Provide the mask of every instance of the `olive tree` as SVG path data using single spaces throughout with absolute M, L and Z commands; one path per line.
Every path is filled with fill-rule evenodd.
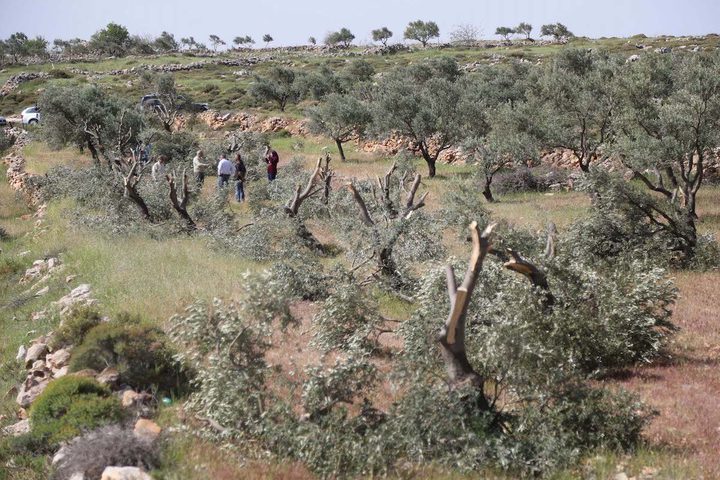
M 419 66 L 419 69 L 397 71 L 383 78 L 374 94 L 373 106 L 375 119 L 375 128 L 382 132 L 395 131 L 410 139 L 427 164 L 430 178 L 435 176 L 437 159 L 442 152 L 457 144 L 462 136 L 464 123 L 471 117 L 467 109 L 473 106 L 464 101 L 466 88 L 463 80 L 455 79 L 453 73 L 450 79 L 440 76 L 437 68 Z
M 282 67 L 273 67 L 267 76 L 260 77 L 256 77 L 254 82 L 249 89 L 249 94 L 256 99 L 262 101 L 271 101 L 276 102 L 281 111 L 284 111 L 289 102 L 296 102 L 300 97 L 302 92 L 298 81 L 300 77 L 294 70 Z
M 349 29 L 342 27 L 339 31 L 333 32 L 328 33 L 325 38 L 324 43 L 328 45 L 332 46 L 340 44 L 346 48 L 350 46 L 355 37 Z
M 603 154 L 603 148 L 613 135 L 613 114 L 618 102 L 617 98 L 616 77 L 617 65 L 614 59 L 600 52 L 574 49 L 561 51 L 545 70 L 534 93 L 534 99 L 538 104 L 540 118 L 544 119 L 539 126 L 543 130 L 544 142 L 547 147 L 571 150 L 575 155 L 579 168 L 584 172 L 588 172 L 592 163 L 597 161 Z
M 509 27 L 497 27 L 495 33 L 495 34 L 500 36 L 506 41 L 510 41 L 510 35 L 516 33 L 514 29 Z
M 90 48 L 99 52 L 111 55 L 123 55 L 129 47 L 130 36 L 127 28 L 121 25 L 111 22 L 105 28 L 100 30 L 93 35 L 90 40 Z
M 521 22 L 514 30 L 516 33 L 525 35 L 526 36 L 526 40 L 531 40 L 531 39 L 530 35 L 534 27 L 530 24 L 525 22 Z
M 381 42 L 383 46 L 387 46 L 388 40 L 392 37 L 393 33 L 386 27 L 381 28 L 377 29 L 371 31 L 373 41 L 377 42 Z
M 264 34 L 262 38 L 262 41 L 265 42 L 265 46 L 266 48 L 268 47 L 270 42 L 271 42 L 274 40 L 272 36 L 269 34 Z
M 175 38 L 173 34 L 163 31 L 160 36 L 159 36 L 154 40 L 153 45 L 156 50 L 164 52 L 170 52 L 179 50 L 179 45 Z
M 542 25 L 541 30 L 541 36 L 552 36 L 555 41 L 559 41 L 566 40 L 574 36 L 564 24 L 560 23 L 550 24 Z
M 404 32 L 404 38 L 410 40 L 415 40 L 420 42 L 424 48 L 426 47 L 431 38 L 439 38 L 439 27 L 435 22 L 431 21 L 426 22 L 421 20 L 417 20 L 409 23 Z
M 711 153 L 720 143 L 720 80 L 717 74 L 720 68 L 720 54 L 677 56 L 652 56 L 627 65 L 621 79 L 621 108 L 615 116 L 618 133 L 613 149 L 645 189 L 655 197 L 652 201 L 627 195 L 627 199 L 659 233 L 669 234 L 675 240 L 675 247 L 688 259 L 692 257 L 697 244 L 697 200 Z
M 362 136 L 366 128 L 372 120 L 372 115 L 368 106 L 351 95 L 329 94 L 319 106 L 309 109 L 310 127 L 313 132 L 323 134 L 331 138 L 336 144 L 341 158 L 344 162 L 346 159 L 342 144 L 349 141 Z
M 218 36 L 213 34 L 212 33 L 209 37 L 210 43 L 211 43 L 213 47 L 213 51 L 217 51 L 218 46 L 224 45 L 227 43 Z

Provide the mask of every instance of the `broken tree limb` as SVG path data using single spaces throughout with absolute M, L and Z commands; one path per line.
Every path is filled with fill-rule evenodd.
M 510 260 L 504 263 L 504 267 L 521 274 L 527 277 L 533 285 L 542 289 L 544 293 L 543 304 L 544 310 L 551 307 L 555 304 L 555 299 L 550 290 L 545 273 L 531 262 L 525 259 L 517 252 L 511 249 L 507 249 L 510 256 Z
M 137 156 L 133 155 L 128 171 L 125 173 L 121 173 L 124 190 L 124 196 L 133 202 L 137 207 L 144 219 L 151 222 L 152 220 L 147 204 L 137 190 L 137 186 L 142 178 L 143 174 L 143 167 L 140 167 Z
M 496 224 L 490 224 L 481 234 L 476 221 L 470 225 L 473 247 L 467 271 L 461 286 L 457 287 L 453 268 L 449 265 L 446 269 L 448 294 L 450 299 L 450 308 L 448 317 L 438 336 L 450 383 L 454 385 L 461 383 L 469 383 L 475 387 L 482 390 L 484 386 L 484 378 L 473 369 L 467 357 L 465 341 L 465 332 L 468 307 L 485 257 L 490 249 L 492 231 Z M 490 406 L 483 392 L 480 396 L 480 409 L 489 410 Z
M 170 188 L 169 197 L 173 207 L 180 216 L 185 222 L 189 230 L 195 230 L 197 227 L 194 221 L 187 211 L 187 205 L 189 197 L 189 191 L 186 170 L 183 170 L 182 193 L 182 197 L 179 198 L 176 186 L 174 173 L 170 173 L 166 175 L 167 180 Z
M 284 208 L 285 212 L 291 217 L 295 217 L 298 213 L 301 204 L 305 200 L 323 190 L 329 195 L 329 185 L 331 180 L 327 179 L 332 177 L 332 173 L 329 168 L 330 157 L 327 154 L 324 158 L 320 157 L 317 162 L 316 166 L 304 190 L 299 184 L 293 197 Z M 320 182 L 324 183 L 323 187 L 316 186 Z M 321 164 L 325 161 L 325 167 Z
M 350 191 L 355 201 L 358 206 L 361 216 L 361 218 L 366 225 L 374 227 L 375 223 L 370 215 L 369 211 L 365 202 L 363 198 L 356 188 L 352 182 L 346 185 Z
M 424 192 L 421 196 L 417 203 L 415 203 L 415 196 L 420 185 L 422 178 L 420 174 L 416 174 L 412 185 L 407 197 L 406 203 L 405 207 L 404 218 L 409 218 L 412 213 L 417 210 L 425 206 L 424 202 L 429 192 Z

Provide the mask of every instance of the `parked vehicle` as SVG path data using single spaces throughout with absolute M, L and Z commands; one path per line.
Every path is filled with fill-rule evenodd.
M 178 110 L 184 110 L 192 112 L 201 112 L 209 110 L 209 103 L 190 102 L 187 98 L 182 95 L 178 95 Z M 157 109 L 163 109 L 165 108 L 157 94 L 149 94 L 141 97 L 140 105 L 142 108 Z
M 40 120 L 40 114 L 39 110 L 37 106 L 32 106 L 25 109 L 21 112 L 22 123 L 26 125 L 31 125 L 38 124 Z
M 7 126 L 7 121 L 5 117 L 1 116 L 0 117 L 0 126 Z

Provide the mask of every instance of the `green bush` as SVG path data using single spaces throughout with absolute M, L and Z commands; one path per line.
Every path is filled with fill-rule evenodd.
M 89 368 L 99 371 L 110 365 L 116 368 L 120 375 L 120 382 L 138 389 L 157 389 L 164 392 L 181 390 L 185 383 L 185 375 L 173 358 L 173 353 L 167 344 L 164 333 L 160 329 L 147 325 L 140 318 L 122 314 L 116 320 L 98 325 L 88 331 L 83 342 L 74 350 L 70 365 L 70 371 L 77 371 Z
M 55 332 L 52 341 L 52 346 L 54 350 L 69 345 L 79 345 L 83 340 L 87 332 L 94 327 L 100 324 L 102 319 L 100 313 L 94 306 L 74 306 L 60 326 Z
M 85 430 L 96 428 L 102 425 L 119 421 L 122 415 L 119 401 L 111 394 L 110 390 L 92 379 L 69 375 L 51 382 L 36 400 L 30 411 L 31 432 L 24 439 L 20 439 L 20 444 L 24 443 L 27 448 L 34 451 L 56 446 L 61 442 L 78 436 Z

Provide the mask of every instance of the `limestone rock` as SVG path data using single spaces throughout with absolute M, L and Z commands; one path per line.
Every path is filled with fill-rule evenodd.
M 143 393 L 139 393 L 131 389 L 123 391 L 121 398 L 121 406 L 124 408 L 128 408 L 141 405 L 146 404 L 152 401 L 152 395 L 144 392 Z
M 61 309 L 61 313 L 66 314 L 75 304 L 82 304 L 89 305 L 95 303 L 95 300 L 91 298 L 91 288 L 89 284 L 81 284 L 59 300 L 53 303 Z
M 45 287 L 39 290 L 35 293 L 35 296 L 38 297 L 43 296 L 49 292 L 49 286 L 45 286 Z
M 19 436 L 30 432 L 30 426 L 29 419 L 24 419 L 12 425 L 7 426 L 2 429 L 2 434 L 9 436 Z
M 152 480 L 152 477 L 138 467 L 121 467 L 107 466 L 103 472 L 101 480 Z
M 69 368 L 68 366 L 64 366 L 60 368 L 52 370 L 52 374 L 53 378 L 60 378 L 68 374 Z
M 37 360 L 43 357 L 47 354 L 48 350 L 48 345 L 44 343 L 38 343 L 31 345 L 26 354 L 25 357 L 26 368 L 30 366 Z
M 26 379 L 26 380 L 21 386 L 17 396 L 16 401 L 21 407 L 26 408 L 30 406 L 35 399 L 39 396 L 49 383 L 50 379 L 48 378 L 39 378 L 31 376 Z
M 101 373 L 97 375 L 96 380 L 103 384 L 111 387 L 116 385 L 120 377 L 119 371 L 113 367 L 106 367 Z
M 18 348 L 18 352 L 16 356 L 16 360 L 18 361 L 22 361 L 24 360 L 27 353 L 27 348 L 23 345 L 22 345 Z
M 67 365 L 69 361 L 71 355 L 69 349 L 64 348 L 56 351 L 51 354 L 47 355 L 46 360 L 52 368 L 57 369 L 61 368 Z
M 154 441 L 161 434 L 162 428 L 150 419 L 139 418 L 135 424 L 133 432 L 136 437 L 150 441 Z

